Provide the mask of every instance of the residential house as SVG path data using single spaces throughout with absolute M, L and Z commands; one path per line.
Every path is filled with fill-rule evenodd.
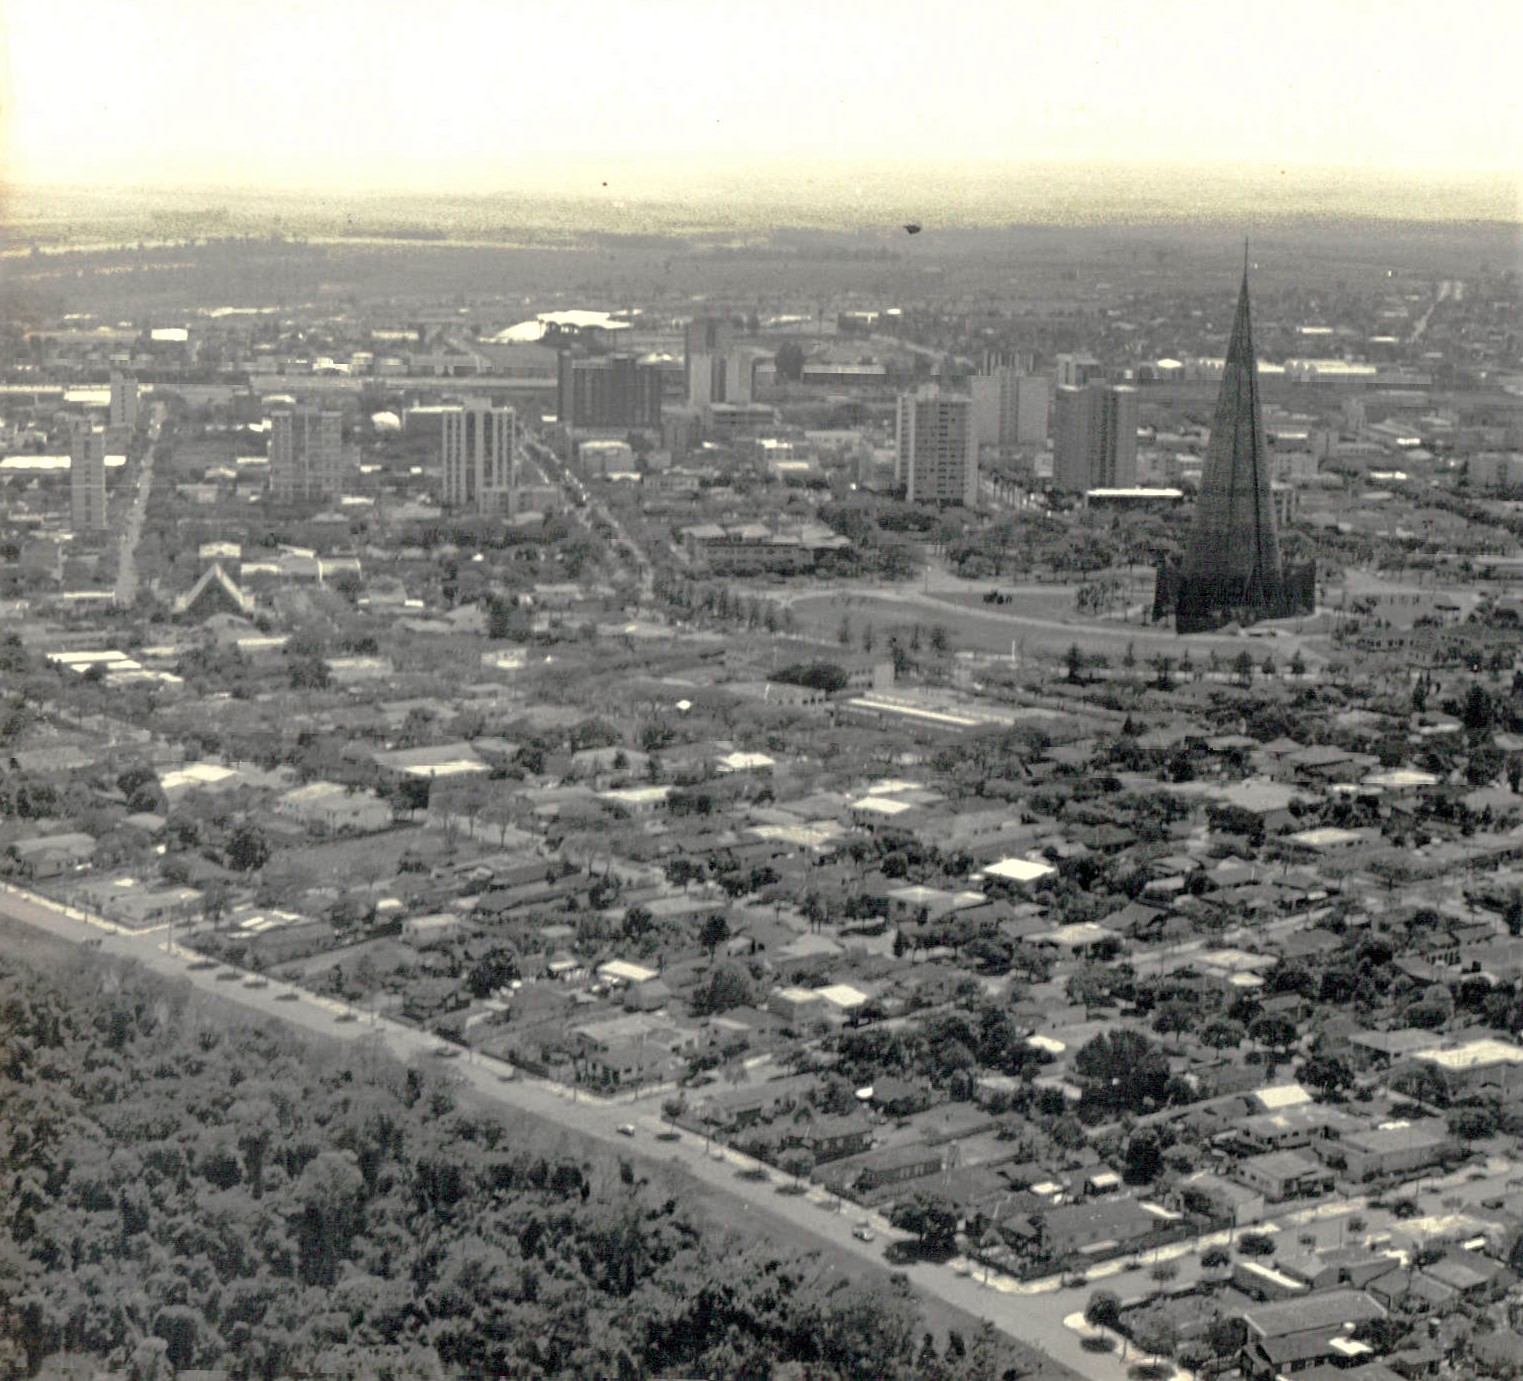
M 1248 1334 L 1240 1356 L 1240 1369 L 1245 1381 L 1275 1381 L 1283 1374 L 1301 1372 L 1321 1364 L 1347 1365 L 1373 1352 L 1351 1336 L 1357 1325 L 1385 1318 L 1387 1312 L 1373 1297 L 1360 1290 L 1335 1290 L 1253 1307 L 1241 1314 Z

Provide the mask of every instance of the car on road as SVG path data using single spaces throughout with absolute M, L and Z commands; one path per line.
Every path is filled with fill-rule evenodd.
M 269 987 L 269 979 L 261 975 L 250 975 L 244 979 L 244 986 L 253 989 L 262 989 Z
M 852 1236 L 856 1239 L 863 1242 L 871 1242 L 875 1240 L 876 1235 L 872 1228 L 864 1224 L 859 1224 L 853 1230 Z
M 351 1010 L 347 1009 L 335 1015 L 335 1021 L 341 1023 L 351 1023 L 357 1020 L 356 1014 Z
M 444 1059 L 458 1058 L 461 1052 L 458 1047 L 451 1045 L 441 1045 L 433 1048 L 432 1054 L 437 1058 Z
M 679 1132 L 669 1129 L 657 1133 L 656 1139 L 661 1142 L 670 1143 L 680 1141 L 681 1137 Z
M 289 989 L 276 994 L 276 1000 L 286 1002 L 298 1001 L 301 995 L 294 990 Z
M 217 972 L 214 976 L 214 980 L 226 982 L 237 980 L 240 976 L 237 970 L 228 969 Z
M 1063 1288 L 1068 1289 L 1082 1288 L 1088 1285 L 1088 1276 L 1081 1272 L 1065 1272 L 1061 1277 L 1060 1283 Z
M 188 963 L 187 968 L 192 971 L 202 971 L 212 969 L 217 967 L 217 961 L 205 957 L 192 960 Z
M 99 949 L 102 944 L 102 938 L 97 936 L 86 938 L 82 943 L 85 948 Z
M 633 1138 L 636 1134 L 636 1127 L 632 1124 L 626 1123 L 618 1126 L 617 1131 L 622 1135 Z

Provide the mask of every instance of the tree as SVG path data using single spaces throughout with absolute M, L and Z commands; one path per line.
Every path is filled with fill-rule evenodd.
M 1246 687 L 1250 685 L 1254 674 L 1254 666 L 1252 657 L 1247 649 L 1242 649 L 1233 662 L 1233 674 L 1239 685 Z
M 1464 728 L 1473 738 L 1487 733 L 1491 728 L 1494 715 L 1494 708 L 1490 695 L 1479 684 L 1472 684 L 1465 698 L 1461 717 Z
M 958 1222 L 956 1210 L 944 1196 L 927 1191 L 916 1191 L 910 1198 L 896 1203 L 890 1215 L 891 1226 L 913 1233 L 918 1239 L 921 1252 L 928 1255 L 950 1253 L 955 1247 L 955 1238 Z
M 1354 1084 L 1354 1072 L 1345 1062 L 1335 1057 L 1318 1054 L 1308 1058 L 1301 1066 L 1298 1072 L 1299 1082 L 1312 1089 L 1325 1099 L 1338 1099 Z
M 691 1004 L 693 1014 L 700 1017 L 718 1014 L 733 1008 L 749 1004 L 752 998 L 752 990 L 749 978 L 739 966 L 728 963 L 720 963 L 711 969 L 705 981 L 692 991 Z
M 1298 1038 L 1298 1031 L 1294 1022 L 1288 1017 L 1277 1014 L 1266 1014 L 1256 1019 L 1249 1028 L 1249 1035 L 1262 1045 L 1281 1052 L 1289 1050 Z
M 801 1182 L 812 1172 L 815 1162 L 815 1155 L 806 1148 L 794 1148 L 784 1153 L 779 1162 L 780 1168 L 793 1177 L 795 1182 L 795 1187 L 801 1187 Z
M 1065 655 L 1066 679 L 1071 684 L 1080 685 L 1084 663 L 1083 653 L 1076 642 L 1069 646 Z
M 264 832 L 251 821 L 243 820 L 236 825 L 228 837 L 226 848 L 226 854 L 229 866 L 238 871 L 247 872 L 255 871 L 263 867 L 270 857 L 270 849 Z
M 1080 1049 L 1075 1058 L 1074 1071 L 1085 1082 L 1087 1098 L 1106 1110 L 1140 1113 L 1165 1102 L 1169 1076 L 1167 1061 L 1151 1040 L 1137 1032 L 1123 1028 L 1098 1034 Z
M 320 656 L 293 658 L 290 664 L 289 679 L 291 687 L 298 690 L 324 690 L 330 685 L 330 675 L 326 664 Z
M 706 950 L 711 963 L 717 947 L 725 942 L 730 936 L 730 927 L 723 913 L 716 912 L 709 915 L 703 924 L 699 940 Z
M 1091 1294 L 1084 1312 L 1085 1321 L 1092 1327 L 1115 1329 L 1119 1327 L 1121 1316 L 1121 1300 L 1118 1294 L 1109 1290 L 1097 1290 Z
M 1129 1184 L 1148 1184 L 1156 1179 L 1163 1169 L 1162 1147 L 1157 1133 L 1149 1128 L 1141 1128 L 1130 1137 L 1125 1150 L 1124 1176 Z

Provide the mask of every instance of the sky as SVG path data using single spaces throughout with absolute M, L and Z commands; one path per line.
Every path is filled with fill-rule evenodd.
M 1523 52 L 1521 0 L 1087 0 L 972 0 L 946 5 L 900 0 L 408 0 L 0 0 L 0 174 L 7 183 L 490 191 L 560 188 L 603 172 L 636 194 L 652 180 L 868 160 L 884 165 L 1114 161 L 1275 165 L 1520 178 L 1523 110 L 1516 75 Z

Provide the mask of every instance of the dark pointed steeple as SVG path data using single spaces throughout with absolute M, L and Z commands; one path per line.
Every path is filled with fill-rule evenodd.
M 1180 573 L 1200 598 L 1209 593 L 1211 603 L 1221 608 L 1259 606 L 1273 599 L 1281 583 L 1281 567 L 1271 490 L 1271 470 L 1260 411 L 1259 386 L 1252 336 L 1245 241 L 1244 274 L 1224 365 L 1192 531 Z

